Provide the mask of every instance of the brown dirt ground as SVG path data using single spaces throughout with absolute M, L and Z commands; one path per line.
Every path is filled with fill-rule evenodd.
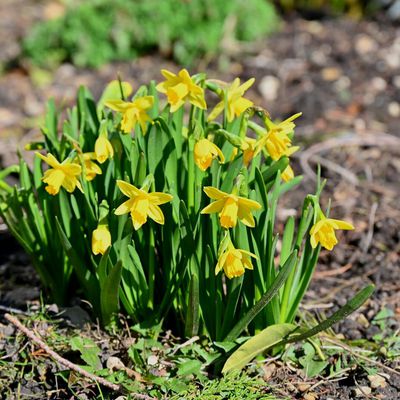
M 323 197 L 325 204 L 331 199 L 333 216 L 352 221 L 356 229 L 341 236 L 341 242 L 332 253 L 324 251 L 305 303 L 307 310 L 332 312 L 366 283 L 374 283 L 378 289 L 365 307 L 334 329 L 350 339 L 369 338 L 374 328 L 368 323 L 384 306 L 393 309 L 396 322 L 400 324 L 400 187 L 399 179 L 400 167 L 400 28 L 382 22 L 341 20 L 309 21 L 296 18 L 285 22 L 282 31 L 252 48 L 240 47 L 240 54 L 234 55 L 228 64 L 222 57 L 217 61 L 226 68 L 218 72 L 218 62 L 208 66 L 209 76 L 229 80 L 236 76 L 246 79 L 254 76 L 257 80 L 248 96 L 267 109 L 274 118 L 284 118 L 300 110 L 304 114 L 297 124 L 296 137 L 302 148 L 295 156 L 295 172 L 306 176 L 297 195 L 285 200 L 282 216 L 294 211 L 304 194 L 313 191 L 316 165 L 321 163 L 323 176 L 329 179 Z M 23 59 L 0 77 L 0 167 L 15 162 L 16 148 L 36 137 L 47 97 L 54 97 L 60 106 L 72 105 L 79 85 L 86 84 L 98 98 L 105 84 L 119 74 L 137 87 L 151 79 L 160 80 L 160 68 L 177 69 L 171 61 L 152 55 L 127 63 L 113 63 L 94 71 L 78 69 L 71 65 L 62 65 L 52 73 L 33 68 Z M 29 261 L 8 235 L 4 225 L 0 225 L 0 304 L 25 309 L 27 301 L 38 300 L 40 287 L 29 266 Z M 45 1 L 42 8 L 32 13 L 33 9 L 22 8 L 24 18 L 19 25 L 6 24 L 3 19 L 0 29 L 11 34 L 12 40 L 0 41 L 0 56 L 12 65 L 18 54 L 18 40 L 27 26 L 46 13 Z M 364 382 L 367 377 L 350 376 L 346 382 L 324 384 L 317 398 L 350 399 L 355 386 Z M 388 399 L 398 398 L 399 382 L 398 375 L 392 374 L 388 388 L 374 393 Z M 299 380 L 297 373 L 279 371 L 273 380 L 279 383 Z M 7 0 L 0 5 L 0 14 L 7 9 Z M 294 393 L 287 389 L 288 394 L 302 398 L 300 392 Z M 398 361 L 389 365 L 398 369 Z M 23 7 L 30 2 L 19 0 Z

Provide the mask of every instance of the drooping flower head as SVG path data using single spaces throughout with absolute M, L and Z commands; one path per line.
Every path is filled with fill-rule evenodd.
M 218 158 L 222 164 L 225 160 L 223 153 L 219 148 L 219 147 L 207 139 L 204 138 L 195 143 L 194 150 L 194 159 L 198 167 L 203 171 L 207 170 L 210 166 L 213 159 Z
M 50 153 L 45 156 L 37 152 L 36 155 L 48 164 L 51 168 L 45 171 L 42 181 L 48 184 L 45 189 L 50 195 L 57 195 L 61 187 L 62 187 L 70 193 L 74 191 L 76 187 L 83 193 L 82 187 L 78 179 L 82 170 L 81 166 L 73 162 L 68 158 L 61 163 Z
M 104 135 L 100 135 L 97 139 L 95 143 L 95 147 L 94 151 L 96 158 L 97 161 L 101 164 L 103 164 L 108 158 L 112 158 L 114 154 L 114 151 L 112 146 L 110 142 L 106 136 Z
M 335 219 L 327 218 L 321 212 L 317 221 L 312 227 L 310 231 L 310 240 L 312 248 L 316 248 L 319 243 L 328 250 L 332 250 L 333 248 L 338 242 L 335 234 L 335 230 L 339 229 L 346 230 L 353 230 L 355 226 L 345 221 Z
M 131 102 L 127 102 L 119 99 L 113 100 L 109 100 L 105 102 L 106 106 L 115 111 L 123 113 L 123 118 L 121 122 L 121 127 L 124 133 L 130 133 L 134 128 L 137 123 L 139 123 L 144 135 L 146 132 L 146 123 L 151 120 L 150 116 L 147 114 L 147 110 L 153 106 L 154 102 L 154 96 L 143 96 L 135 99 Z
M 92 251 L 95 255 L 99 254 L 103 255 L 106 251 L 111 245 L 111 235 L 110 233 L 107 225 L 99 225 L 98 228 L 93 231 L 92 236 Z
M 252 86 L 255 80 L 253 77 L 241 85 L 240 84 L 240 79 L 236 78 L 226 90 L 225 92 L 222 92 L 222 97 L 221 101 L 217 104 L 208 117 L 208 120 L 211 121 L 218 117 L 222 113 L 224 109 L 226 103 L 227 109 L 227 119 L 230 123 L 236 117 L 240 116 L 245 110 L 253 106 L 253 102 L 243 97 L 244 93 Z
M 208 197 L 216 201 L 212 202 L 201 211 L 201 214 L 209 214 L 218 212 L 221 226 L 227 229 L 235 227 L 238 219 L 247 226 L 251 227 L 255 227 L 255 221 L 251 211 L 260 209 L 261 205 L 256 201 L 244 198 L 232 193 L 231 194 L 223 192 L 216 188 L 212 187 L 205 187 L 204 190 Z
M 156 88 L 160 92 L 167 95 L 168 101 L 170 105 L 170 111 L 175 112 L 187 101 L 193 105 L 202 109 L 206 109 L 207 108 L 204 96 L 204 90 L 199 85 L 195 84 L 193 80 L 186 69 L 182 69 L 177 75 L 167 70 L 164 69 L 160 71 L 166 79 L 166 81 L 159 83 Z
M 280 123 L 276 124 L 269 120 L 265 120 L 269 131 L 258 140 L 256 147 L 255 155 L 257 154 L 265 147 L 268 153 L 273 160 L 279 160 L 283 156 L 289 156 L 298 150 L 299 146 L 292 146 L 292 142 L 289 136 L 293 131 L 295 127 L 293 120 L 299 117 L 302 113 L 297 113 Z
M 251 257 L 256 258 L 258 257 L 256 255 L 248 251 L 240 249 L 236 249 L 229 239 L 229 242 L 219 258 L 215 270 L 216 275 L 223 269 L 226 276 L 230 279 L 243 275 L 246 269 L 252 270 L 253 268 L 251 261 Z
M 103 173 L 102 172 L 101 168 L 92 160 L 96 159 L 96 154 L 92 152 L 88 152 L 83 154 L 83 158 L 85 166 L 84 170 L 85 174 L 85 178 L 88 182 L 89 181 L 93 180 L 96 176 L 96 175 L 100 175 Z M 77 158 L 75 162 L 78 162 Z
M 256 145 L 257 141 L 253 138 L 245 137 L 244 141 L 244 145 L 242 146 L 243 154 L 243 164 L 247 167 L 253 158 L 254 158 L 256 149 Z
M 147 222 L 147 217 L 149 217 L 159 224 L 164 225 L 164 216 L 162 211 L 159 206 L 172 200 L 173 196 L 172 195 L 160 192 L 155 192 L 149 193 L 130 184 L 121 180 L 117 180 L 117 184 L 122 193 L 130 199 L 120 205 L 115 211 L 115 215 L 122 215 L 127 213 L 131 213 L 132 222 L 135 230 L 138 230 L 141 226 Z

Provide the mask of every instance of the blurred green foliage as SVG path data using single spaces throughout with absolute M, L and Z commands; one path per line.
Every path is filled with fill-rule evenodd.
M 24 53 L 36 64 L 42 66 L 53 66 L 65 61 L 70 61 L 79 66 L 97 67 L 112 60 L 129 60 L 141 54 L 156 50 L 171 56 L 180 63 L 190 65 L 203 56 L 213 56 L 223 51 L 224 38 L 245 41 L 252 41 L 276 29 L 278 21 L 274 6 L 267 0 L 254 0 L 243 2 L 239 0 L 115 0 L 111 2 L 107 0 L 88 0 L 84 2 L 69 1 L 65 14 L 60 18 L 43 22 L 34 27 L 23 42 Z
M 275 4 L 284 12 L 292 11 L 295 10 L 301 13 L 308 13 L 316 15 L 341 15 L 345 14 L 355 18 L 360 18 L 371 14 L 383 8 L 390 0 L 385 1 L 383 0 L 275 0 Z

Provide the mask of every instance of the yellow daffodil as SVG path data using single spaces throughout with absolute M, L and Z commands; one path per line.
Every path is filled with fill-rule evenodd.
M 121 127 L 124 132 L 129 133 L 133 130 L 136 124 L 139 123 L 141 127 L 143 134 L 147 133 L 146 132 L 146 123 L 151 120 L 150 116 L 145 112 L 154 105 L 154 96 L 144 96 L 135 99 L 131 102 L 127 102 L 119 99 L 106 101 L 105 105 L 115 111 L 123 113 L 123 118 L 121 123 Z
M 149 193 L 130 184 L 121 180 L 117 180 L 117 184 L 122 193 L 130 198 L 119 206 L 115 211 L 115 215 L 120 215 L 130 213 L 135 231 L 138 230 L 141 226 L 147 222 L 147 217 L 149 217 L 159 224 L 164 224 L 164 216 L 159 206 L 172 200 L 173 196 L 169 194 L 158 192 Z
M 74 191 L 76 187 L 83 192 L 81 185 L 78 179 L 81 173 L 82 169 L 80 165 L 73 163 L 71 159 L 67 159 L 60 164 L 53 155 L 49 153 L 45 156 L 37 152 L 36 155 L 48 164 L 51 168 L 45 171 L 42 181 L 48 184 L 45 189 L 49 194 L 54 195 L 58 194 L 61 186 L 70 193 Z
M 266 121 L 268 130 L 257 142 L 255 154 L 257 154 L 265 147 L 268 153 L 273 160 L 279 160 L 283 156 L 289 156 L 300 148 L 297 146 L 292 146 L 289 134 L 294 131 L 295 125 L 292 121 L 302 115 L 299 113 L 292 116 L 280 123 L 276 124 L 268 120 Z
M 207 139 L 201 139 L 194 145 L 194 158 L 195 162 L 199 168 L 203 171 L 207 170 L 210 166 L 213 159 L 219 157 L 221 163 L 223 163 L 225 160 L 224 156 L 221 150 L 213 143 Z
M 114 154 L 114 151 L 112 146 L 110 142 L 106 136 L 100 135 L 97 139 L 95 143 L 95 147 L 94 152 L 95 152 L 96 160 L 101 164 L 103 164 L 108 158 L 112 158 Z
M 293 179 L 294 177 L 294 172 L 291 166 L 289 164 L 281 174 L 281 179 L 282 177 L 283 181 L 287 182 Z
M 293 179 L 294 177 L 294 172 L 291 166 L 289 164 L 281 174 L 281 179 L 282 177 L 283 181 L 287 182 Z M 294 146 L 290 147 L 286 150 L 285 155 L 288 157 L 297 151 L 300 148 L 297 146 Z
M 311 238 L 310 241 L 313 248 L 317 247 L 318 243 L 319 243 L 328 250 L 332 250 L 334 246 L 338 243 L 337 239 L 335 235 L 335 230 L 339 229 L 346 230 L 350 230 L 355 229 L 353 225 L 345 221 L 328 218 L 321 214 L 318 221 L 313 225 L 310 231 Z
M 83 154 L 83 158 L 85 166 L 85 178 L 88 182 L 89 181 L 93 180 L 96 176 L 102 174 L 102 171 L 100 167 L 92 160 L 96 158 L 96 157 L 95 153 L 91 152 Z M 73 161 L 77 163 L 77 160 Z
M 235 248 L 231 242 L 230 242 L 225 250 L 221 255 L 218 260 L 215 270 L 216 275 L 223 269 L 226 276 L 230 279 L 243 275 L 246 269 L 252 270 L 253 268 L 250 257 L 257 258 L 256 255 L 248 251 Z
M 110 233 L 107 225 L 99 225 L 98 228 L 93 231 L 92 236 L 92 251 L 95 255 L 99 254 L 103 255 L 106 251 L 111 245 L 111 235 Z
M 201 211 L 202 214 L 209 214 L 218 212 L 221 226 L 228 229 L 236 226 L 238 219 L 247 226 L 254 227 L 255 223 L 252 213 L 253 210 L 257 210 L 261 208 L 261 205 L 256 201 L 237 196 L 238 195 L 223 192 L 213 187 L 205 187 L 204 191 L 210 199 L 217 200 L 210 204 Z
M 253 158 L 254 158 L 256 149 L 256 143 L 257 143 L 256 139 L 245 137 L 244 141 L 244 145 L 242 146 L 243 154 L 243 162 L 246 167 L 247 167 Z
M 222 100 L 217 104 L 208 117 L 208 121 L 214 120 L 218 115 L 222 113 L 225 107 L 225 103 L 227 106 L 227 119 L 230 123 L 236 117 L 240 116 L 245 110 L 253 106 L 254 103 L 251 101 L 242 97 L 246 90 L 248 90 L 253 84 L 255 80 L 253 77 L 241 85 L 240 84 L 240 79 L 236 78 L 223 94 Z M 224 100 L 226 95 L 226 101 Z
M 186 101 L 188 101 L 195 106 L 203 109 L 207 108 L 204 96 L 204 90 L 200 86 L 195 84 L 186 69 L 182 69 L 177 75 L 167 70 L 164 69 L 160 71 L 167 80 L 158 84 L 156 88 L 159 92 L 166 94 L 170 105 L 170 111 L 174 112 L 180 108 Z

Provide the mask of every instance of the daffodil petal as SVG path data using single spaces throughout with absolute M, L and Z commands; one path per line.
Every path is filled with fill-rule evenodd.
M 312 248 L 316 248 L 318 244 L 316 240 L 315 234 L 314 236 L 313 233 L 310 238 L 310 241 Z
M 105 102 L 105 106 L 106 106 L 111 109 L 118 112 L 124 112 L 130 107 L 130 103 L 120 99 L 116 99 L 114 100 L 109 100 Z
M 251 78 L 238 87 L 238 91 L 239 90 L 243 93 L 249 89 L 254 83 L 255 82 L 255 78 Z
M 164 216 L 162 210 L 157 205 L 151 204 L 149 206 L 148 212 L 148 216 L 152 219 L 159 224 L 163 225 L 164 223 Z
M 36 152 L 35 154 L 53 168 L 57 168 L 60 164 L 57 160 L 52 154 L 48 153 L 47 156 L 40 154 L 42 153 Z
M 225 200 L 224 199 L 220 199 L 216 201 L 211 203 L 207 206 L 201 211 L 201 214 L 208 214 L 220 212 L 223 208 L 225 203 Z
M 333 229 L 349 230 L 353 230 L 354 228 L 355 227 L 351 224 L 345 221 L 334 219 L 330 219 L 330 218 L 326 220 L 335 228 Z
M 325 222 L 324 223 L 325 219 L 325 218 L 320 220 L 315 224 L 313 225 L 310 231 L 310 234 L 313 235 L 317 233 L 321 228 Z
M 220 189 L 215 188 L 211 186 L 208 186 L 203 188 L 204 192 L 206 193 L 209 198 L 217 200 L 225 197 L 229 195 L 228 194 L 219 190 Z
M 129 213 L 131 210 L 133 205 L 134 199 L 129 199 L 123 203 L 115 210 L 114 214 L 117 215 L 121 215 Z
M 218 103 L 210 113 L 207 119 L 209 121 L 211 121 L 215 119 L 223 112 L 224 108 L 224 102 L 222 101 Z
M 261 204 L 260 204 L 256 201 L 250 199 L 242 198 L 244 197 L 239 197 L 239 206 L 243 206 L 253 210 L 257 210 L 262 208 Z
M 240 249 L 239 251 L 243 254 L 253 258 L 258 259 L 257 255 L 254 254 L 246 250 L 244 250 Z
M 238 216 L 241 222 L 245 225 L 252 228 L 255 227 L 255 221 L 253 215 L 252 216 L 251 212 L 245 213 L 241 212 L 241 211 L 239 208 Z
M 123 194 L 131 198 L 139 195 L 143 192 L 142 191 L 134 186 L 126 182 L 121 180 L 117 180 L 117 185 Z
M 150 202 L 154 205 L 160 205 L 169 202 L 173 199 L 173 196 L 169 194 L 160 192 L 151 192 L 153 193 L 149 193 L 149 198 Z

